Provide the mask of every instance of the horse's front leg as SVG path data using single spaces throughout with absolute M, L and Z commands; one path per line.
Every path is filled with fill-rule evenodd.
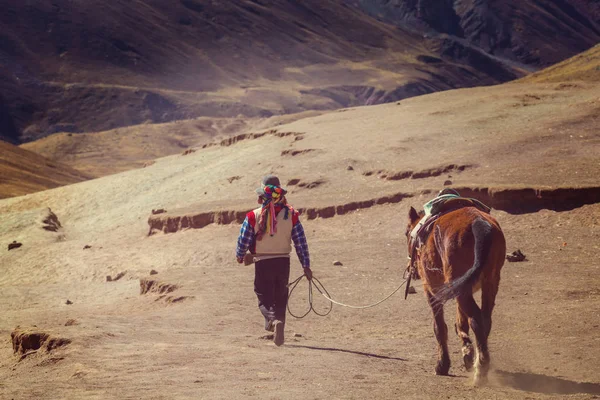
M 434 331 L 438 344 L 438 361 L 435 369 L 436 375 L 448 375 L 450 365 L 450 361 L 447 344 L 448 338 L 448 333 L 447 326 L 444 319 L 443 305 L 434 301 L 433 295 L 428 290 L 427 295 L 428 301 L 432 309 L 434 318 Z

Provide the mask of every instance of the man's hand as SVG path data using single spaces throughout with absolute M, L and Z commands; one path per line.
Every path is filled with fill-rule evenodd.
M 304 269 L 303 267 L 304 273 L 304 274 L 309 281 L 312 280 L 312 271 L 309 267 L 305 267 Z
M 237 257 L 237 262 L 240 264 L 244 263 L 244 257 Z

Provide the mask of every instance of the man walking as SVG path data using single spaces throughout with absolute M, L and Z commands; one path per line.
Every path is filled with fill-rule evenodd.
M 284 332 L 288 292 L 287 284 L 289 280 L 291 244 L 293 243 L 298 257 L 307 278 L 312 280 L 308 247 L 304 231 L 299 219 L 299 213 L 288 204 L 285 196 L 287 191 L 281 187 L 279 179 L 273 175 L 268 175 L 263 178 L 261 187 L 256 190 L 260 207 L 248 213 L 242 225 L 237 244 L 236 256 L 238 263 L 243 263 L 248 249 L 255 262 L 255 271 L 254 290 L 258 298 L 258 306 L 265 319 L 265 329 L 274 333 L 274 343 L 280 347 L 284 342 Z

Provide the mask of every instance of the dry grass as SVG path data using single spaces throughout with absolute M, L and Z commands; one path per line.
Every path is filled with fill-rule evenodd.
M 520 79 L 519 82 L 525 82 L 530 83 L 583 81 L 594 82 L 600 82 L 600 45 L 597 45 L 589 50 L 541 71 L 532 74 Z

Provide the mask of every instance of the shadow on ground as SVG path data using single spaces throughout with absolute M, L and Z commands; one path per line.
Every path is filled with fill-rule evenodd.
M 531 373 L 508 372 L 496 369 L 495 374 L 499 384 L 510 387 L 514 389 L 545 394 L 589 394 L 600 395 L 600 384 L 596 383 L 579 382 L 543 375 Z
M 395 357 L 380 355 L 372 353 L 363 352 L 351 350 L 327 347 L 321 347 L 301 345 L 289 344 L 288 343 L 287 347 L 302 348 L 313 350 L 348 353 L 353 354 L 376 358 L 383 359 L 403 361 L 409 361 L 403 358 Z

